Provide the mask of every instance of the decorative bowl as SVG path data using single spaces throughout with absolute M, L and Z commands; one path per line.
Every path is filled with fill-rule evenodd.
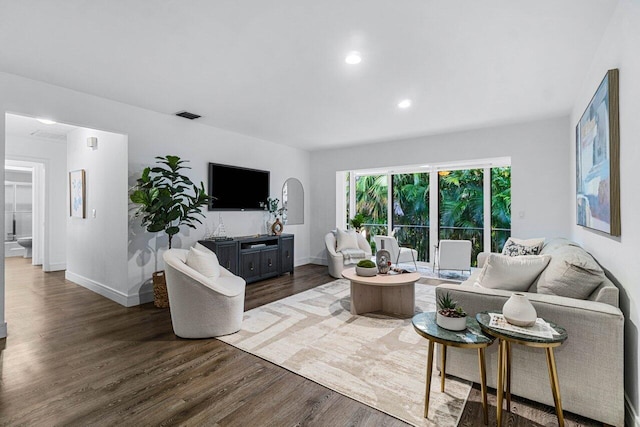
M 437 325 L 445 329 L 453 331 L 461 331 L 466 329 L 466 321 L 467 317 L 448 317 L 442 315 L 438 312 L 436 317 L 436 321 Z
M 376 276 L 378 269 L 377 267 L 362 267 L 356 266 L 355 268 L 357 276 L 369 277 Z

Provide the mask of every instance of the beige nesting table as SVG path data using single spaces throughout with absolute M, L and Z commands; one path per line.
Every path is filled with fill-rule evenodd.
M 354 268 L 344 269 L 342 276 L 351 281 L 351 314 L 359 314 L 380 311 L 405 317 L 413 317 L 415 308 L 415 282 L 420 279 L 420 274 L 415 272 L 399 274 L 378 274 L 372 277 L 358 276 Z

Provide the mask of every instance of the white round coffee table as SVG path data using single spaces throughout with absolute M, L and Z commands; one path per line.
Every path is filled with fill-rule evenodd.
M 399 274 L 380 274 L 370 277 L 358 276 L 353 268 L 343 270 L 342 276 L 351 281 L 351 314 L 359 314 L 380 311 L 405 317 L 413 317 L 415 308 L 415 282 L 421 278 L 420 274 L 415 272 Z

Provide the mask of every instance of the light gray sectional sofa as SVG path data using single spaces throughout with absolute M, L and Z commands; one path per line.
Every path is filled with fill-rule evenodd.
M 585 300 L 535 292 L 546 274 L 544 270 L 541 275 L 525 293 L 537 311 L 538 316 L 552 321 L 567 329 L 568 339 L 564 344 L 554 350 L 557 365 L 563 409 L 614 426 L 624 426 L 624 317 L 618 306 L 618 289 L 602 272 L 600 284 Z M 511 392 L 516 395 L 552 406 L 554 405 L 544 350 L 513 344 L 512 349 L 512 369 Z M 448 292 L 472 316 L 481 311 L 500 310 L 513 291 L 479 287 L 476 282 L 480 274 L 480 269 L 461 285 L 445 284 L 436 287 L 436 298 Z M 578 281 L 585 272 L 583 266 L 576 262 L 576 257 L 591 257 L 580 246 L 563 239 L 546 240 L 540 254 L 552 256 L 548 268 L 568 267 L 559 279 L 564 281 L 563 286 L 571 285 L 570 280 Z M 469 350 L 450 348 L 447 353 L 447 374 L 479 383 L 477 354 Z M 487 384 L 495 389 L 497 376 L 497 343 L 487 349 Z M 486 255 L 478 256 L 479 263 L 485 259 Z

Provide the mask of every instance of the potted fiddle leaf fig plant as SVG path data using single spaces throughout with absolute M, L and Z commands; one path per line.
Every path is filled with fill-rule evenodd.
M 130 194 L 130 200 L 135 204 L 134 217 L 139 219 L 147 231 L 153 233 L 164 232 L 168 237 L 168 248 L 172 247 L 173 238 L 180 230 L 181 225 L 196 229 L 195 223 L 202 223 L 198 217 L 204 217 L 201 211 L 201 207 L 209 202 L 210 198 L 206 193 L 203 182 L 198 187 L 186 176 L 181 173 L 183 169 L 191 169 L 184 165 L 187 161 L 177 156 L 169 155 L 162 157 L 155 157 L 157 166 L 145 168 Z M 153 273 L 154 293 L 154 304 L 158 307 L 165 308 L 169 305 L 163 271 Z
M 436 321 L 437 325 L 443 328 L 454 331 L 460 331 L 466 329 L 466 322 L 467 314 L 459 304 L 450 297 L 449 293 L 447 293 L 438 298 L 438 309 L 436 317 Z

